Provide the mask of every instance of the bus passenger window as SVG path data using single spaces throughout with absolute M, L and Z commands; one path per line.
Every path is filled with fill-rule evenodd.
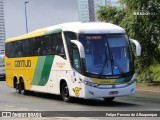
M 53 46 L 55 50 L 55 54 L 60 56 L 65 59 L 66 59 L 66 55 L 65 54 L 63 42 L 62 38 L 61 33 L 55 33 L 57 34 L 53 34 L 54 42 L 54 46 Z
M 58 44 L 56 47 L 56 54 L 59 55 L 61 50 L 60 46 Z
M 22 57 L 23 55 L 23 45 L 21 41 L 17 41 L 16 43 L 16 47 L 17 46 L 15 50 L 16 50 L 15 54 L 16 52 L 16 57 Z

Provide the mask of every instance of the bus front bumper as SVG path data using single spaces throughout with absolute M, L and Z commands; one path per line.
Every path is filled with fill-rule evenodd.
M 86 99 L 95 98 L 103 98 L 114 97 L 127 96 L 135 94 L 136 90 L 136 82 L 132 83 L 132 84 L 127 86 L 127 85 L 123 87 L 115 88 L 117 87 L 113 88 L 105 88 L 105 87 L 103 88 L 93 87 L 85 85 L 84 87 L 86 87 L 83 89 L 86 89 L 82 92 L 84 92 L 84 97 L 82 97 Z

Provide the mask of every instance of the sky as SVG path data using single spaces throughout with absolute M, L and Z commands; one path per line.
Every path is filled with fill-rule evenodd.
M 27 9 L 28 27 L 28 31 L 30 32 L 40 28 L 46 27 L 50 26 L 67 22 L 74 22 L 78 21 L 78 7 L 77 0 L 27 0 L 30 2 L 26 4 Z M 5 20 L 6 38 L 8 38 L 15 37 L 26 33 L 25 11 L 25 6 L 24 1 L 26 0 L 3 0 L 4 4 L 4 12 Z

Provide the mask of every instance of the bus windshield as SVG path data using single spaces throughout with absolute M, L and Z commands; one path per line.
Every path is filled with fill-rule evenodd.
M 133 62 L 128 41 L 126 35 L 122 34 L 117 34 L 99 35 L 90 35 L 82 34 L 80 35 L 79 36 L 79 40 L 82 44 L 84 46 L 85 54 L 86 72 L 93 74 L 104 75 L 118 75 L 127 73 L 133 71 Z

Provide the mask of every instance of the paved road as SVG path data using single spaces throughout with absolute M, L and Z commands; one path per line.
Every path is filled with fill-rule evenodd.
M 98 111 L 155 111 L 160 111 L 160 93 L 139 92 L 138 91 L 136 95 L 128 97 L 121 97 L 117 98 L 110 104 L 105 103 L 104 101 L 100 99 L 92 100 L 74 99 L 76 100 L 72 103 L 69 103 L 63 102 L 59 96 L 49 94 L 35 93 L 28 95 L 20 95 L 15 92 L 15 90 L 6 86 L 5 81 L 0 81 L 0 111 L 96 111 L 98 112 L 93 113 L 99 114 Z M 84 119 L 88 120 L 89 118 L 84 117 L 83 119 Z M 95 119 L 103 119 L 101 118 L 92 118 Z M 143 118 L 144 117 L 140 118 L 143 119 Z M 1 117 L 0 120 L 2 119 Z M 15 120 L 17 119 L 16 117 Z

